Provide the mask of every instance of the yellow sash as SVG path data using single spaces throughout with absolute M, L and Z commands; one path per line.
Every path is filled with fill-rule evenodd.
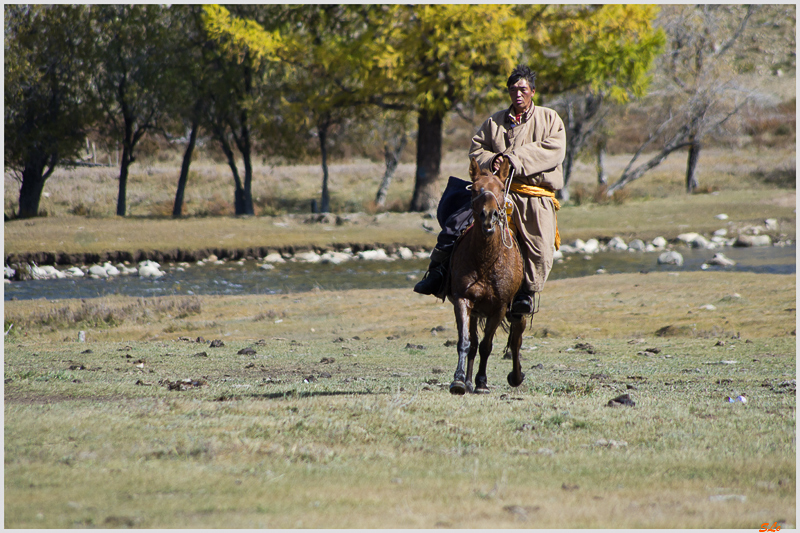
M 555 211 L 560 210 L 560 204 L 555 196 L 555 192 L 541 187 L 524 184 L 516 182 L 511 182 L 510 191 L 526 196 L 543 197 L 551 198 L 553 200 Z M 561 240 L 557 224 L 557 213 L 556 216 L 555 247 L 556 250 L 560 249 Z M 507 210 L 507 214 L 509 227 L 513 234 L 516 234 L 516 227 L 511 217 L 511 212 Z

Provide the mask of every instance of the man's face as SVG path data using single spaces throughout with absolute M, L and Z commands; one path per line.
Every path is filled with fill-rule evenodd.
M 519 114 L 526 111 L 530 107 L 535 90 L 531 88 L 527 80 L 523 78 L 509 87 L 509 96 L 510 94 L 512 104 L 516 113 Z

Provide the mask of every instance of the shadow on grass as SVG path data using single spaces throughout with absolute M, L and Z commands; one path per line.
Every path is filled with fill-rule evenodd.
M 341 396 L 359 396 L 389 394 L 386 392 L 379 392 L 368 390 L 356 391 L 305 391 L 301 392 L 294 390 L 279 392 L 259 394 L 228 395 L 228 394 L 217 397 L 213 401 L 232 401 L 244 399 L 267 400 L 288 399 L 324 397 Z

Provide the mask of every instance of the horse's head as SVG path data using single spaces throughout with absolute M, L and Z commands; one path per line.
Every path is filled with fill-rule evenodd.
M 509 164 L 507 159 L 503 159 L 497 177 L 486 170 L 481 170 L 476 160 L 472 157 L 469 172 L 472 183 L 472 206 L 475 223 L 480 224 L 483 233 L 488 236 L 493 234 L 497 225 L 501 223 L 506 214 L 505 209 L 504 184 L 509 172 Z

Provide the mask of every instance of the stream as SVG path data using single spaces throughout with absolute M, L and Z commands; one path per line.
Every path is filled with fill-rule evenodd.
M 399 260 L 391 261 L 352 260 L 339 265 L 314 263 L 288 262 L 269 270 L 262 269 L 256 261 L 228 262 L 222 265 L 211 264 L 182 266 L 175 264 L 161 265 L 166 275 L 156 279 L 143 278 L 133 275 L 104 279 L 75 278 L 23 281 L 4 284 L 4 300 L 91 298 L 113 295 L 144 297 L 175 295 L 214 295 L 285 294 L 310 291 L 316 288 L 323 290 L 341 290 L 387 288 L 412 288 L 426 270 L 428 261 L 419 259 Z M 604 252 L 591 255 L 568 254 L 553 267 L 549 280 L 595 275 L 600 268 L 609 274 L 622 273 L 672 271 L 697 271 L 720 250 L 679 248 L 685 262 L 682 267 L 657 264 L 658 252 Z M 796 245 L 745 248 L 726 248 L 721 252 L 738 264 L 730 267 L 707 266 L 710 271 L 750 272 L 792 275 L 796 274 Z

